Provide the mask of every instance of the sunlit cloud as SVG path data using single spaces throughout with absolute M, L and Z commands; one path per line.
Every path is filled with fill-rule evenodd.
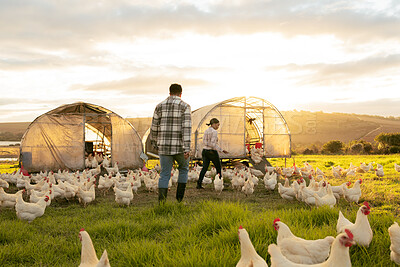
M 155 105 L 166 97 L 170 83 L 181 83 L 184 89 L 183 98 L 195 108 L 238 96 L 251 95 L 265 98 L 282 110 L 306 107 L 313 109 L 321 107 L 327 111 L 365 112 L 384 115 L 400 115 L 394 106 L 397 102 L 386 99 L 399 99 L 400 70 L 400 2 L 385 0 L 380 1 L 280 0 L 264 1 L 260 0 L 148 1 L 104 0 L 95 2 L 72 0 L 51 1 L 47 0 L 2 0 L 0 4 L 0 91 L 5 97 L 0 100 L 0 121 L 30 121 L 41 114 L 62 104 L 83 101 L 101 105 L 124 116 L 151 116 Z

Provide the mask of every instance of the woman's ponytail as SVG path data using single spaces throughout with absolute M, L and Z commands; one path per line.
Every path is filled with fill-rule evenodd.
M 206 123 L 207 126 L 210 126 L 215 123 L 219 123 L 219 120 L 216 118 L 212 118 L 209 123 Z

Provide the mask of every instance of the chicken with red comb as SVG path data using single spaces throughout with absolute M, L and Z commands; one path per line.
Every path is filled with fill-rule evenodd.
M 36 203 L 28 203 L 24 201 L 22 197 L 22 193 L 17 196 L 17 197 L 15 205 L 16 214 L 19 219 L 24 220 L 31 222 L 38 217 L 42 216 L 44 214 L 49 198 L 50 197 L 46 196 L 42 198 Z
M 337 232 L 339 233 L 343 232 L 347 229 L 351 231 L 354 236 L 354 241 L 358 243 L 359 245 L 363 246 L 368 247 L 373 238 L 373 234 L 368 218 L 371 209 L 368 202 L 364 202 L 364 204 L 358 210 L 356 218 L 355 223 L 350 222 L 347 218 L 346 219 L 340 210 L 339 213 L 339 217 L 337 223 Z
M 342 185 L 343 195 L 346 201 L 347 200 L 349 202 L 354 202 L 358 203 L 359 200 L 362 194 L 360 184 L 361 186 L 362 180 L 363 179 L 358 179 L 360 180 L 356 180 L 352 188 L 348 188 L 346 185 Z
M 277 232 L 279 228 L 279 226 L 276 222 L 280 221 L 279 217 L 278 219 L 277 217 L 273 222 L 273 223 L 274 228 Z
M 314 264 L 310 266 L 317 267 L 333 267 L 331 266 L 340 267 L 351 267 L 351 261 L 349 252 L 349 248 L 355 243 L 351 236 L 352 235 L 351 231 L 347 231 L 344 233 L 340 233 L 334 240 L 332 244 L 328 259 L 322 263 Z M 271 257 L 271 266 L 276 267 L 304 267 L 309 265 L 296 263 L 290 260 L 282 254 L 282 250 L 278 245 L 272 244 L 268 246 L 268 251 Z
M 282 254 L 289 260 L 295 263 L 304 264 L 315 264 L 320 263 L 326 260 L 329 255 L 331 245 L 335 238 L 331 236 L 328 236 L 322 239 L 312 240 L 306 240 L 296 236 L 292 233 L 289 227 L 278 218 L 274 219 L 274 227 L 278 233 L 277 240 L 277 244 Z

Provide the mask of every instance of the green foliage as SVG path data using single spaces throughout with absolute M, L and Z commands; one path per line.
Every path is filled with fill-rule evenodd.
M 396 153 L 400 153 L 400 146 L 393 146 L 389 148 L 389 153 L 393 153 L 392 154 Z
M 378 144 L 379 152 L 387 154 L 388 153 L 400 153 L 400 133 L 380 133 L 382 134 L 377 135 L 374 140 L 379 143 Z
M 364 154 L 371 154 L 373 151 L 373 147 L 371 143 L 364 140 L 353 140 L 348 143 L 346 147 L 346 152 L 349 154 L 357 155 Z
M 343 152 L 344 144 L 342 141 L 338 140 L 333 140 L 324 144 L 322 149 L 322 153 L 335 154 L 339 154 Z
M 400 146 L 400 133 L 382 133 L 378 135 L 377 135 L 374 140 L 377 142 L 384 144 L 386 146 Z

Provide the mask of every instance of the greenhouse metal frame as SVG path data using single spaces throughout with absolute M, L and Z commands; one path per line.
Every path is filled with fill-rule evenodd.
M 44 114 L 36 118 L 29 126 L 22 138 L 20 149 L 20 161 L 26 170 L 33 172 L 67 169 L 72 171 L 77 170 L 81 170 L 85 168 L 85 129 L 89 128 L 101 136 L 102 146 L 105 138 L 111 143 L 111 163 L 118 162 L 119 169 L 135 169 L 143 166 L 143 162 L 140 157 L 143 150 L 143 146 L 140 137 L 132 125 L 126 120 L 117 114 L 103 107 L 97 105 L 81 102 L 76 103 L 63 105 Z
M 218 130 L 219 145 L 230 153 L 227 154 L 220 153 L 221 159 L 243 159 L 251 157 L 246 147 L 252 147 L 258 144 L 263 150 L 263 156 L 266 158 L 282 157 L 287 158 L 291 157 L 291 134 L 285 119 L 276 107 L 264 99 L 256 97 L 234 97 L 233 98 L 197 109 L 192 112 L 192 127 L 191 158 L 195 160 L 201 159 L 203 132 L 209 127 L 205 124 L 215 117 L 220 121 L 220 126 Z M 143 142 L 146 149 L 146 153 L 151 156 L 156 156 L 157 152 L 151 147 L 148 136 L 150 128 L 143 137 Z

